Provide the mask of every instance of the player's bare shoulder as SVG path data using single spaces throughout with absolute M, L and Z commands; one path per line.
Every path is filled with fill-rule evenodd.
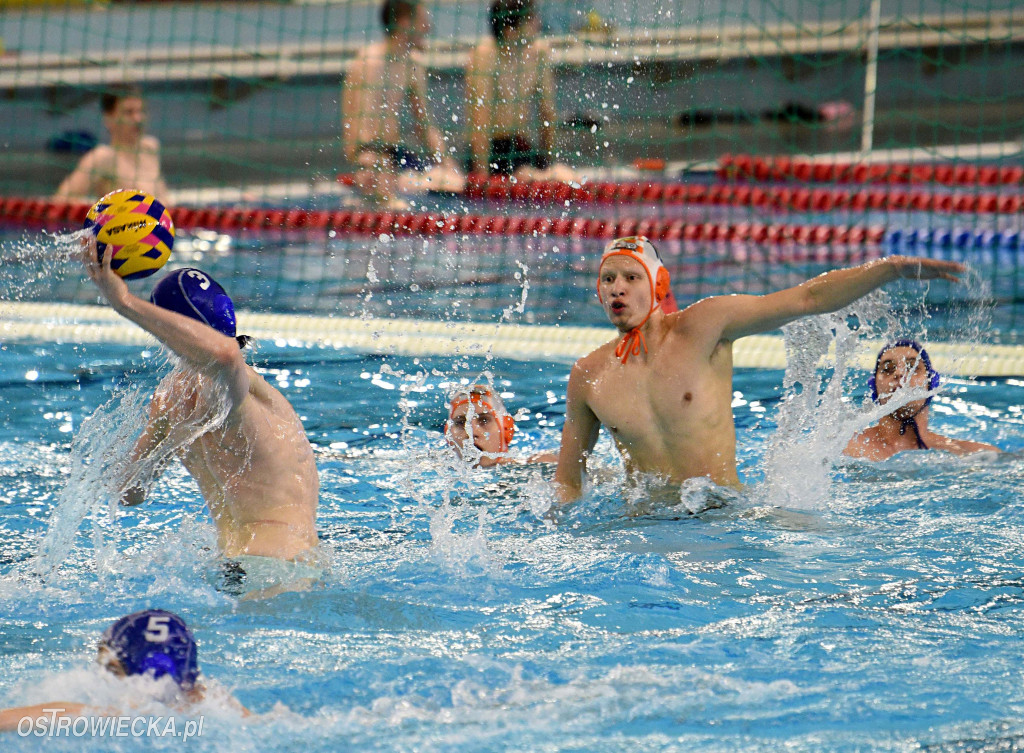
M 100 144 L 87 153 L 78 166 L 82 169 L 88 169 L 98 171 L 113 170 L 116 164 L 117 154 L 113 146 L 106 144 Z
M 545 39 L 538 38 L 531 43 L 529 49 L 529 54 L 541 63 L 545 63 L 549 62 L 552 50 L 550 42 Z
M 484 67 L 489 68 L 493 66 L 497 53 L 497 47 L 492 39 L 484 39 L 471 50 L 470 57 L 470 61 L 478 71 Z
M 692 334 L 697 335 L 704 334 L 716 341 L 734 313 L 742 306 L 743 300 L 750 300 L 752 296 L 730 295 L 717 295 L 698 300 L 679 312 L 679 327 L 684 328 Z
M 581 396 L 589 395 L 591 388 L 607 370 L 618 363 L 614 353 L 616 345 L 616 340 L 601 346 L 587 355 L 577 360 L 571 370 L 569 378 L 568 392 Z

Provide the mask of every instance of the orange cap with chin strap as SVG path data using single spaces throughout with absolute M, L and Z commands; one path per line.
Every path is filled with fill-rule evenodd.
M 480 385 L 476 385 L 466 390 L 461 390 L 453 397 L 449 412 L 449 417 L 445 425 L 445 434 L 449 435 L 449 427 L 451 418 L 457 408 L 471 403 L 478 408 L 481 412 L 486 411 L 492 413 L 499 424 L 501 429 L 501 452 L 507 451 L 515 432 L 515 422 L 513 417 L 509 415 L 501 399 L 488 388 Z
M 642 265 L 647 275 L 651 290 L 652 305 L 650 310 L 639 325 L 626 334 L 614 353 L 625 365 L 630 355 L 639 355 L 641 348 L 646 352 L 646 343 L 641 329 L 654 311 L 658 308 L 662 301 L 671 295 L 669 274 L 653 244 L 645 236 L 631 236 L 613 240 L 605 247 L 598 273 L 598 299 L 603 305 L 603 300 L 600 287 L 600 271 L 606 261 L 613 256 L 626 256 L 635 260 Z

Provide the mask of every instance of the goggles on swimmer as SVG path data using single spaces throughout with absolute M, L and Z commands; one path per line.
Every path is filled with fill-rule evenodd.
M 646 272 L 651 290 L 652 302 L 650 310 L 639 325 L 626 334 L 616 349 L 615 354 L 625 364 L 630 355 L 639 355 L 641 348 L 646 352 L 646 344 L 641 328 L 664 299 L 670 295 L 670 276 L 653 244 L 645 236 L 631 236 L 613 240 L 605 247 L 598 270 L 598 300 L 603 304 L 600 282 L 601 269 L 607 260 L 615 256 L 626 256 L 640 263 Z
M 455 412 L 458 408 L 471 403 L 481 412 L 488 412 L 495 416 L 501 428 L 501 448 L 503 452 L 507 450 L 515 433 L 515 420 L 508 413 L 502 401 L 489 388 L 477 385 L 465 391 L 461 390 L 455 394 L 451 402 L 448 420 L 445 425 L 445 434 L 450 435 L 450 423 Z

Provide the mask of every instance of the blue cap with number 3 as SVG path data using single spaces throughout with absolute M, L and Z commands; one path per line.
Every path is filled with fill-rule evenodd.
M 196 268 L 183 268 L 172 272 L 162 278 L 151 292 L 150 301 L 156 305 L 202 322 L 212 327 L 228 337 L 236 337 L 236 319 L 232 301 L 222 286 L 206 273 Z
M 163 610 L 146 610 L 122 617 L 111 625 L 103 634 L 100 645 L 109 647 L 120 662 L 127 675 L 147 674 L 155 678 L 170 675 L 181 688 L 187 690 L 193 687 L 198 676 L 197 651 L 193 636 L 183 620 L 173 613 Z

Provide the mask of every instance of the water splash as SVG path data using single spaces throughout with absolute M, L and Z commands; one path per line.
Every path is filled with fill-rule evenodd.
M 72 300 L 83 286 L 84 276 L 79 259 L 80 247 L 79 240 L 90 231 L 81 230 L 75 232 L 60 234 L 39 233 L 12 241 L 0 241 L 0 299 L 10 302 L 40 300 Z
M 481 572 L 493 574 L 498 566 L 495 555 L 489 547 L 488 536 L 491 521 L 486 507 L 472 508 L 463 504 L 463 495 L 472 496 L 472 492 L 492 478 L 493 471 L 476 467 L 484 453 L 471 443 L 463 449 L 461 458 L 448 444 L 447 439 L 440 443 L 434 442 L 424 450 L 422 446 L 414 446 L 409 415 L 403 415 L 402 443 L 404 451 L 415 460 L 396 475 L 397 483 L 426 513 L 429 519 L 430 553 L 436 560 L 463 576 Z M 484 384 L 497 393 L 492 372 L 484 370 L 470 380 L 464 378 L 454 382 L 441 383 L 441 388 L 458 389 L 474 384 Z M 412 380 L 412 384 L 422 386 L 428 376 L 424 373 Z M 408 410 L 408 404 L 399 402 L 404 414 Z
M 881 289 L 832 314 L 801 319 L 783 328 L 787 361 L 783 385 L 786 396 L 777 414 L 777 429 L 769 441 L 764 460 L 765 476 L 759 494 L 768 504 L 800 509 L 823 509 L 832 501 L 832 469 L 852 437 L 897 408 L 936 392 L 907 386 L 898 390 L 884 406 L 867 402 L 857 406 L 847 395 L 849 385 L 863 381 L 851 371 L 865 340 L 890 340 L 900 337 L 913 337 L 927 346 L 929 313 L 927 303 L 932 286 L 928 281 L 909 284 L 910 291 L 893 297 Z M 941 333 L 948 340 L 970 343 L 983 342 L 993 313 L 989 287 L 975 271 L 969 269 L 964 281 L 965 295 L 948 305 L 957 328 Z M 818 368 L 824 359 L 831 365 L 831 372 Z M 955 360 L 961 361 L 970 354 L 961 353 Z
M 85 420 L 72 444 L 69 479 L 61 492 L 36 556 L 30 563 L 30 571 L 37 575 L 45 575 L 57 569 L 70 553 L 81 524 L 91 515 L 93 522 L 93 544 L 97 554 L 97 564 L 111 562 L 111 553 L 104 548 L 105 530 L 110 529 L 116 513 L 117 495 L 114 487 L 124 460 L 130 452 L 136 435 L 143 423 L 145 411 L 145 396 L 141 387 L 117 393 Z
M 146 457 L 133 463 L 129 463 L 136 440 L 146 423 L 149 390 L 140 385 L 117 392 L 84 422 L 72 444 L 69 480 L 62 490 L 37 554 L 30 562 L 30 572 L 41 576 L 54 572 L 72 551 L 79 528 L 88 517 L 92 523 L 91 535 L 96 569 L 99 574 L 119 572 L 121 558 L 116 546 L 117 530 L 115 522 L 124 490 L 139 486 L 147 491 L 166 465 L 184 448 L 189 446 L 200 436 L 223 424 L 229 412 L 227 386 L 199 379 L 190 384 L 191 389 L 202 390 L 208 411 L 171 427 L 167 434 Z M 173 357 L 169 357 L 174 369 L 161 383 L 156 392 L 170 389 L 172 384 L 181 384 L 184 366 Z M 187 400 L 188 394 L 178 394 L 176 399 Z

